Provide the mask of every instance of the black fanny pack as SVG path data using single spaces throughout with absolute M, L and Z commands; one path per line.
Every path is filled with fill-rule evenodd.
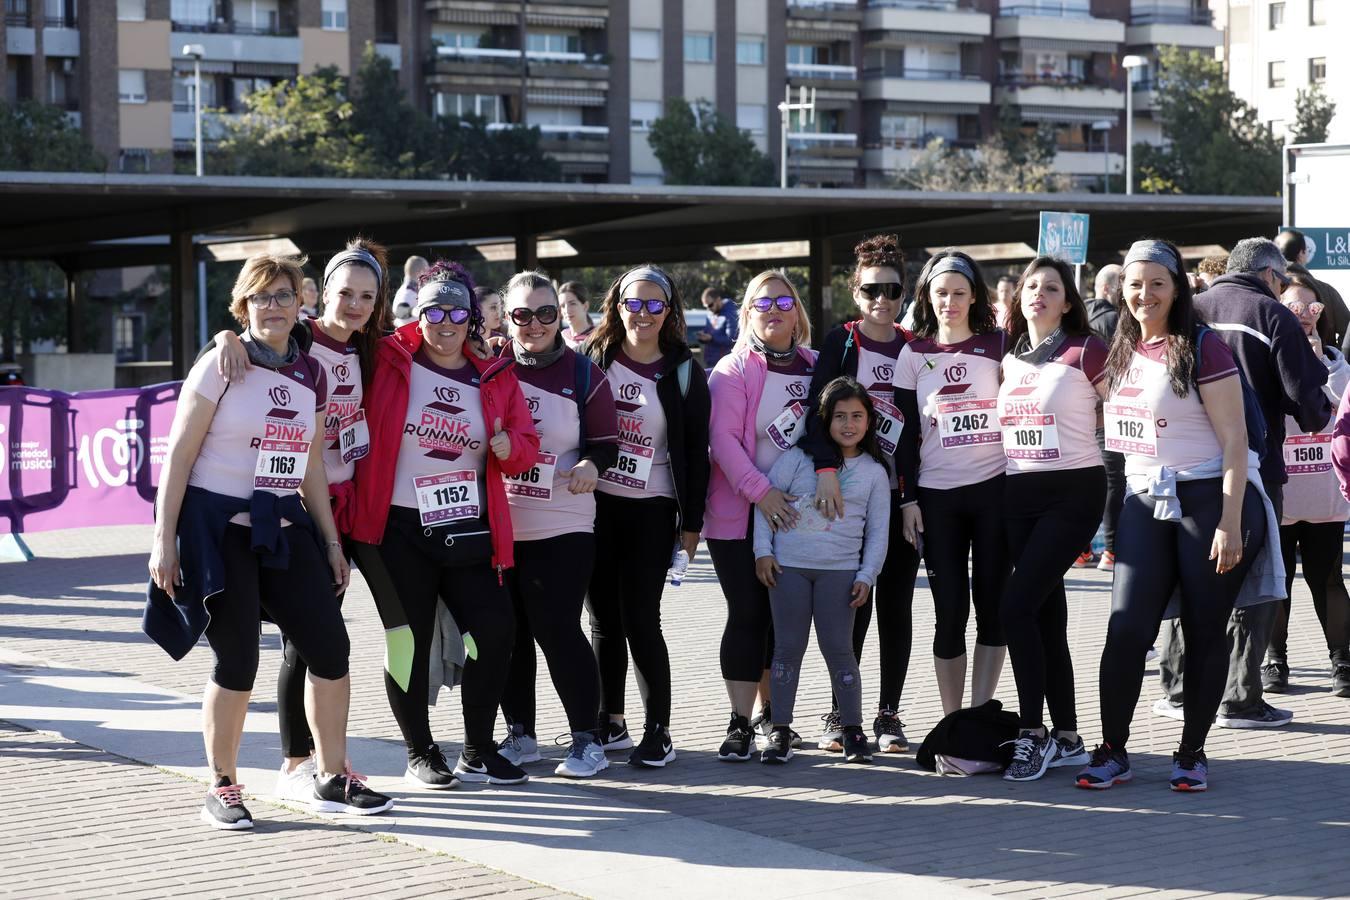
M 422 526 L 419 510 L 394 506 L 390 511 L 385 540 L 399 540 L 418 548 L 423 555 L 443 566 L 462 567 L 490 564 L 493 550 L 490 530 L 486 516 L 430 527 Z

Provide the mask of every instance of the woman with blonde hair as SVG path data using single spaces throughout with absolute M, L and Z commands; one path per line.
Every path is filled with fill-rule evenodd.
M 773 487 L 766 474 L 781 454 L 794 447 L 806 429 L 807 401 L 817 353 L 807 348 L 811 330 L 806 309 L 794 285 L 782 271 L 764 271 L 748 283 L 740 311 L 740 337 L 732 352 L 718 361 L 708 381 L 713 400 L 710 453 L 712 467 L 703 530 L 729 610 L 721 644 L 720 663 L 732 709 L 726 739 L 719 750 L 719 759 L 741 762 L 748 760 L 756 748 L 750 718 L 761 683 L 766 684 L 772 653 L 772 618 L 767 588 L 757 579 L 753 547 L 753 509 L 759 509 L 774 532 L 790 530 L 799 518 L 798 498 Z M 765 708 L 758 719 L 766 725 L 775 721 Z

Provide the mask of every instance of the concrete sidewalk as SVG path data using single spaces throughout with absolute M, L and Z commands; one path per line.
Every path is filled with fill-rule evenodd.
M 978 893 L 1021 896 L 1235 895 L 1346 896 L 1345 852 L 1350 790 L 1350 703 L 1326 693 L 1325 649 L 1304 586 L 1297 584 L 1291 643 L 1295 693 L 1271 700 L 1296 712 L 1292 727 L 1264 732 L 1213 731 L 1209 743 L 1213 787 L 1207 795 L 1185 796 L 1166 791 L 1169 758 L 1181 724 L 1150 715 L 1157 675 L 1148 675 L 1130 739 L 1136 783 L 1100 793 L 1075 790 L 1065 769 L 1035 783 L 1011 784 L 996 778 L 944 779 L 918 769 L 909 754 L 851 768 L 812 750 L 782 768 L 719 763 L 714 756 L 728 716 L 716 663 L 724 604 L 702 551 L 682 588 L 668 589 L 664 610 L 675 681 L 677 763 L 654 773 L 618 765 L 584 784 L 552 777 L 552 761 L 530 767 L 533 781 L 519 789 L 465 789 L 444 794 L 404 793 L 398 783 L 404 753 L 381 686 L 381 633 L 364 584 L 356 578 L 344 610 L 353 639 L 352 761 L 401 800 L 393 816 L 331 823 L 250 800 L 262 837 L 276 823 L 297 820 L 339 836 L 380 829 L 416 855 L 432 848 L 472 862 L 487 879 L 495 868 L 527 880 L 491 884 L 494 891 L 534 890 L 529 881 L 589 896 L 625 896 L 644 891 L 696 897 L 751 891 L 790 896 Z M 0 674 L 0 717 L 190 776 L 202 773 L 198 701 L 211 655 L 201 647 L 177 665 L 138 633 L 149 529 L 123 528 L 33 535 L 36 561 L 0 566 Z M 1107 575 L 1073 570 L 1068 583 L 1080 726 L 1089 745 L 1098 738 L 1096 673 L 1110 593 Z M 273 682 L 279 659 L 275 631 L 268 629 L 242 756 L 250 795 L 269 793 L 279 760 Z M 916 744 L 940 716 L 928 648 L 932 638 L 932 601 L 922 583 L 915 599 L 915 642 L 903 717 Z M 186 790 L 182 806 L 160 805 L 140 823 L 150 835 L 165 830 L 197 845 L 223 837 L 199 827 L 194 815 L 205 787 L 157 773 Z M 813 652 L 805 662 L 797 728 L 810 737 L 814 714 L 828 708 L 828 685 Z M 541 657 L 538 731 L 545 756 L 563 754 L 548 738 L 568 731 Z M 438 740 L 453 754 L 460 739 L 457 698 L 444 695 L 431 720 Z M 46 807 L 24 817 L 28 840 L 57 840 L 69 824 Z M 28 789 L 20 770 L 0 767 L 0 809 Z M 865 700 L 876 687 L 875 636 L 863 662 Z M 154 851 L 160 840 L 137 840 L 134 827 L 122 846 Z M 247 844 L 264 856 L 285 833 Z M 1011 669 L 1005 669 L 1000 697 L 1013 701 Z M 632 691 L 627 711 L 640 722 L 641 701 Z M 343 883 L 328 881 L 328 893 L 346 894 Z M 273 890 L 285 895 L 292 883 L 278 878 Z M 61 796 L 77 807 L 79 789 Z

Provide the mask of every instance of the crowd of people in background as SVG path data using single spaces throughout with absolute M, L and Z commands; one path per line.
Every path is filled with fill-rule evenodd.
M 1340 571 L 1344 525 L 1350 513 L 1349 311 L 1337 292 L 1308 273 L 1303 236 L 1288 230 L 1276 242 L 1253 237 L 1188 271 L 1178 247 L 1164 240 L 1135 241 L 1120 264 L 1101 267 L 1085 300 L 1072 267 L 1046 256 L 992 279 L 959 247 L 932 253 L 911 282 L 898 237 L 878 234 L 859 242 L 848 283 L 855 314 L 815 340 L 799 289 L 784 271 L 758 272 L 733 299 L 713 285 L 700 295 L 706 322 L 690 335 L 681 285 L 655 264 L 626 270 L 593 305 L 583 285 L 525 270 L 499 286 L 479 284 L 460 263 L 409 256 L 395 285 L 384 246 L 358 238 L 328 261 L 316 283 L 297 260 L 262 254 L 246 260 L 230 296 L 238 331 L 223 331 L 204 349 L 183 385 L 158 494 L 144 630 L 177 659 L 204 636 L 216 660 L 204 700 L 204 739 L 213 781 L 200 818 L 222 830 L 252 827 L 236 763 L 257 666 L 259 620 L 274 621 L 284 637 L 277 698 L 283 751 L 276 794 L 322 811 L 375 815 L 394 805 L 354 772 L 346 748 L 350 645 L 341 610 L 353 566 L 365 578 L 385 632 L 385 694 L 407 748 L 406 784 L 417 789 L 521 784 L 539 761 L 535 646 L 542 650 L 571 735 L 557 776 L 592 778 L 620 751 L 640 770 L 677 761 L 670 651 L 661 625 L 664 593 L 705 544 L 727 608 L 719 654 L 730 716 L 717 758 L 785 765 L 804 742 L 796 692 L 813 627 L 833 694 L 815 745 L 851 764 L 910 749 L 900 713 L 911 662 L 915 584 L 922 564 L 935 609 L 932 662 L 944 717 L 990 706 L 1007 663 L 1015 681 L 1017 726 L 1000 768 L 1008 781 L 1038 780 L 1054 767 L 1076 767 L 1075 786 L 1102 790 L 1132 779 L 1128 742 L 1148 657 L 1158 655 L 1163 693 L 1152 711 L 1184 722 L 1168 785 L 1186 793 L 1208 789 L 1210 727 L 1272 728 L 1293 718 L 1264 699 L 1289 689 L 1289 601 L 1299 559 L 1326 639 L 1331 692 L 1350 698 L 1350 604 Z M 1065 574 L 1090 565 L 1112 574 L 1111 612 L 1099 667 L 1100 723 L 1078 721 Z M 465 739 L 453 764 L 432 732 L 429 711 L 442 686 L 458 687 Z M 860 662 L 875 620 L 880 683 L 864 686 Z M 630 659 L 642 709 L 625 707 Z M 863 695 L 877 696 L 869 728 Z

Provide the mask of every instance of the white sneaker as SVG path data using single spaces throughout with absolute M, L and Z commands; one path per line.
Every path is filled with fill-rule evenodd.
M 575 736 L 568 754 L 555 770 L 556 775 L 569 778 L 588 778 L 607 768 L 609 763 L 602 745 L 587 733 L 583 739 Z
M 312 755 L 290 772 L 286 772 L 286 762 L 282 763 L 274 793 L 275 798 L 309 804 L 314 798 L 314 785 L 318 767 Z
M 1173 705 L 1167 697 L 1160 697 L 1153 705 L 1152 710 L 1155 715 L 1166 717 L 1181 721 L 1185 720 L 1184 706 Z
M 499 746 L 498 751 L 502 757 L 515 766 L 520 766 L 528 763 L 539 762 L 542 758 L 539 752 L 536 738 L 524 734 L 523 724 L 512 724 L 506 737 Z

